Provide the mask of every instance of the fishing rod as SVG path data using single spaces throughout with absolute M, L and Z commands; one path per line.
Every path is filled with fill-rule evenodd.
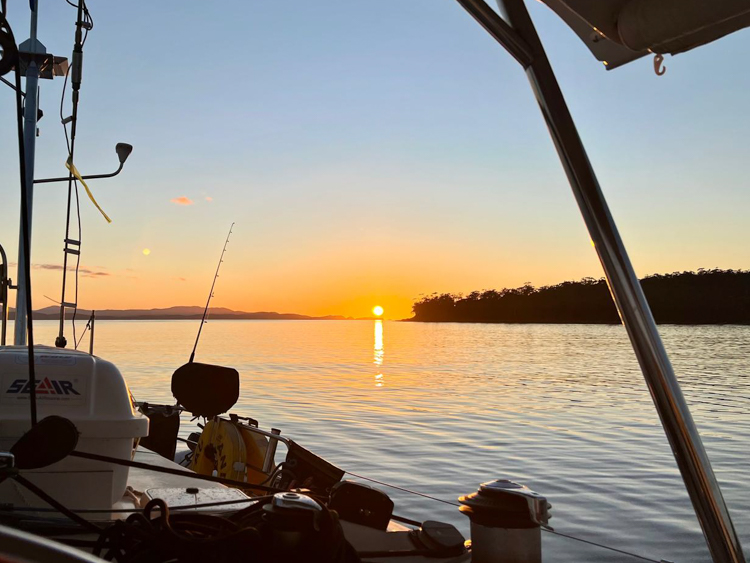
M 214 295 L 214 289 L 216 281 L 219 276 L 219 272 L 230 236 L 231 236 L 233 227 L 235 223 L 233 222 L 230 227 L 230 229 L 225 241 L 213 280 L 201 321 L 193 349 L 188 363 L 193 363 L 197 347 L 201 334 L 202 328 L 206 320 L 211 299 Z

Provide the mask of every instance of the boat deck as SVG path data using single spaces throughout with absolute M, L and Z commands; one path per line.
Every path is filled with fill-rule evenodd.
M 134 457 L 134 461 L 164 468 L 182 470 L 186 476 L 173 475 L 140 468 L 130 468 L 128 476 L 128 488 L 122 499 L 113 506 L 114 510 L 127 510 L 135 508 L 143 508 L 152 498 L 161 498 L 170 506 L 184 506 L 236 500 L 241 502 L 205 508 L 207 512 L 218 512 L 236 510 L 246 507 L 251 497 L 238 489 L 230 488 L 220 484 L 191 477 L 192 471 L 149 450 L 139 446 Z M 112 512 L 112 519 L 128 518 L 128 512 Z M 198 508 L 186 510 L 201 510 Z

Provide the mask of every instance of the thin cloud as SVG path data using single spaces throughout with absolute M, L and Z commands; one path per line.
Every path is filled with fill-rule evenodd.
M 80 267 L 78 270 L 83 277 L 107 277 L 112 275 L 111 273 L 101 270 L 94 270 L 84 267 Z M 39 270 L 58 271 L 62 271 L 63 267 L 58 264 L 53 264 L 43 263 L 41 264 L 32 264 L 32 269 Z M 67 267 L 69 272 L 75 272 L 75 266 L 71 265 Z M 10 267 L 16 267 L 18 263 L 10 263 Z
M 213 197 L 209 196 L 206 196 L 205 199 L 207 202 L 211 202 L 213 201 Z
M 181 197 L 172 198 L 170 201 L 175 204 L 180 205 L 186 206 L 194 204 L 194 201 L 185 196 L 179 196 Z

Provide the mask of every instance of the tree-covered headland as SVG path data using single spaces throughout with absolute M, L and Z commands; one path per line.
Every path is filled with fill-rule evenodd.
M 467 295 L 455 294 L 433 294 L 422 298 L 413 305 L 413 321 L 434 322 L 561 323 L 593 323 L 608 324 L 620 322 L 605 279 L 585 278 L 579 281 L 568 281 L 549 286 L 535 287 L 528 283 L 520 287 L 509 289 L 476 291 Z M 657 323 L 674 324 L 750 324 L 750 271 L 736 270 L 700 269 L 696 272 L 690 271 L 651 275 L 642 279 L 641 283 Z

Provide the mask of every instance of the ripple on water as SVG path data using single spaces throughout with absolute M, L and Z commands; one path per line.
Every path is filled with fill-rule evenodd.
M 553 505 L 553 524 L 558 530 L 650 556 L 684 562 L 707 561 L 708 552 L 624 330 L 619 326 L 435 324 L 383 322 L 380 333 L 371 322 L 336 322 L 222 321 L 206 325 L 197 359 L 236 367 L 242 375 L 242 394 L 235 411 L 277 428 L 344 469 L 450 500 L 475 489 L 478 483 L 495 478 L 514 478 L 547 495 Z M 750 327 L 664 327 L 660 329 L 741 537 L 750 545 L 750 469 L 746 452 L 750 450 L 750 385 L 748 374 Z M 119 365 L 138 400 L 172 402 L 169 386 L 172 371 L 188 359 L 197 325 L 184 321 L 104 321 L 97 324 L 96 352 Z M 400 515 L 449 521 L 468 534 L 468 523 L 456 508 L 389 489 Z M 544 538 L 545 561 L 633 561 L 626 557 L 547 534 Z M 35 322 L 38 342 L 53 342 L 56 327 L 54 322 Z M 181 432 L 191 431 L 186 420 Z

